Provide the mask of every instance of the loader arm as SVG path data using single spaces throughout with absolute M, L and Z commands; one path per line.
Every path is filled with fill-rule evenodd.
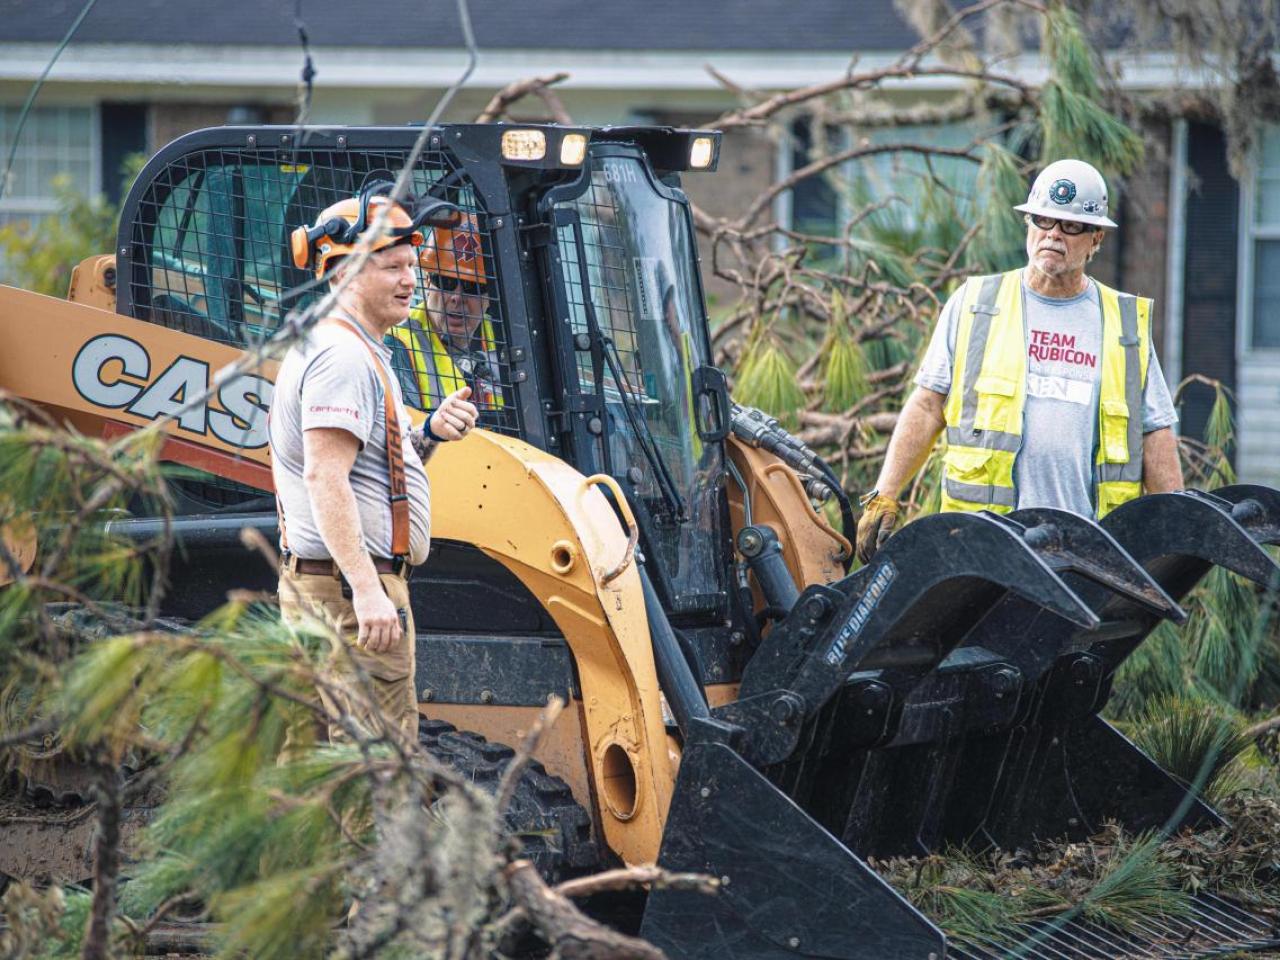
M 147 427 L 164 415 L 177 414 L 188 399 L 209 389 L 219 372 L 242 357 L 243 351 L 201 337 L 123 316 L 91 303 L 63 300 L 0 284 L 0 333 L 6 348 L 0 352 L 0 389 L 39 405 L 88 436 L 119 436 L 122 432 Z M 254 363 L 249 372 L 220 384 L 208 401 L 195 406 L 165 424 L 164 429 L 174 442 L 166 445 L 160 457 L 271 491 L 265 421 L 278 362 L 270 358 Z M 98 258 L 91 258 L 84 266 L 93 267 Z

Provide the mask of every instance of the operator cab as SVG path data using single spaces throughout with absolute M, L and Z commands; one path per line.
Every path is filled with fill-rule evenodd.
M 412 164 L 410 193 L 449 201 L 462 209 L 464 227 L 429 236 L 413 315 L 419 334 L 389 344 L 406 397 L 428 410 L 465 380 L 480 400 L 482 427 L 522 439 L 573 464 L 583 474 L 608 473 L 620 483 L 638 517 L 646 566 L 674 622 L 690 627 L 722 625 L 730 615 L 731 550 L 724 482 L 729 403 L 723 375 L 713 367 L 690 206 L 679 186 L 682 172 L 715 169 L 720 139 L 715 132 L 652 127 L 587 128 L 496 125 L 444 125 L 429 131 Z M 376 179 L 393 180 L 412 155 L 422 127 L 365 128 L 223 127 L 189 133 L 160 151 L 144 169 L 124 205 L 117 247 L 117 310 L 228 345 L 252 348 L 325 292 L 289 257 L 289 232 Z M 236 505 L 261 494 L 212 477 L 206 482 L 182 482 L 194 510 Z

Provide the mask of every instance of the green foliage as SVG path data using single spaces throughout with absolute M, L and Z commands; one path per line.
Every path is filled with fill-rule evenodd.
M 1021 264 L 1025 254 L 1025 229 L 1020 215 L 1011 208 L 1024 199 L 1026 191 L 1025 177 L 1016 156 L 995 140 L 986 142 L 981 148 L 982 160 L 977 181 L 980 215 L 980 229 L 972 255 L 979 268 L 996 271 L 1011 269 Z
M 1211 489 L 1236 482 L 1236 475 L 1228 454 L 1234 445 L 1234 424 L 1231 404 L 1228 391 L 1220 382 L 1214 381 L 1215 396 L 1205 428 L 1205 443 L 1212 450 L 1217 451 L 1218 455 L 1213 458 L 1209 474 L 1204 485 L 1204 489 Z
M 848 324 L 843 297 L 838 291 L 834 291 L 832 297 L 831 331 L 827 343 L 823 365 L 824 396 L 826 408 L 833 411 L 845 410 L 866 393 L 868 386 L 868 361 Z
M 1141 159 L 1144 147 L 1142 138 L 1116 117 L 1099 107 L 1101 88 L 1097 78 L 1100 70 L 1075 14 L 1063 4 L 1053 4 L 1045 20 L 1045 44 L 1053 75 L 1041 90 L 1041 155 L 1046 161 L 1067 157 L 1084 159 L 1106 171 L 1124 174 L 1131 172 Z
M 52 181 L 57 208 L 56 213 L 36 223 L 18 221 L 0 228 L 0 260 L 7 274 L 4 282 L 47 295 L 61 297 L 67 294 L 72 270 L 82 259 L 97 254 L 108 254 L 114 250 L 120 209 L 100 195 L 91 197 L 84 194 L 78 185 L 63 174 Z M 146 158 L 138 153 L 127 159 L 121 172 L 126 188 L 135 179 Z
M 136 497 L 160 497 L 162 480 L 152 457 L 154 438 L 138 433 L 115 446 L 54 428 L 38 419 L 26 419 L 20 408 L 0 406 L 0 491 L 0 525 L 31 525 L 37 545 L 37 569 L 0 590 L 0 733 L 22 729 L 50 711 L 62 677 L 52 666 L 65 661 L 85 637 L 110 633 L 112 624 L 132 622 L 121 602 L 134 608 L 144 602 L 143 558 L 155 545 L 138 546 L 111 531 L 103 521 L 118 515 Z
M 1113 824 L 1083 842 L 1046 842 L 1029 851 L 976 853 L 954 848 L 928 857 L 872 861 L 872 866 L 955 939 L 1007 946 L 1018 956 L 1035 956 L 1036 933 L 1077 917 L 1141 936 L 1151 920 L 1174 920 L 1190 915 L 1193 895 L 1206 892 L 1236 898 L 1270 912 L 1280 903 L 1274 880 L 1275 865 L 1280 857 L 1280 804 L 1274 798 L 1239 792 L 1220 802 L 1228 825 L 1162 839 L 1156 834 L 1129 835 Z
M 1099 66 L 1094 57 L 1092 47 L 1084 35 L 1078 17 L 1064 2 L 1054 2 L 1049 7 L 1047 15 L 1043 21 L 1045 50 L 1052 69 L 1054 81 L 1086 98 L 1098 98 L 1100 91 L 1098 80 Z
M 322 956 L 331 922 L 342 912 L 342 867 L 372 835 L 369 781 L 363 774 L 382 750 L 368 756 L 355 746 L 300 749 L 289 763 L 276 762 L 290 727 L 305 731 L 312 717 L 304 705 L 313 694 L 309 658 L 322 652 L 322 636 L 295 633 L 272 611 L 232 604 L 207 621 L 196 635 L 151 633 L 102 640 L 74 662 L 64 690 L 65 734 L 70 742 L 125 743 L 141 726 L 153 740 L 171 745 L 177 752 L 165 771 L 169 797 L 141 838 L 144 861 L 137 869 L 121 905 L 145 915 L 166 899 L 182 892 L 200 898 L 224 924 L 223 956 Z
M 1106 863 L 1100 878 L 1080 904 L 1084 917 L 1124 931 L 1139 929 L 1151 917 L 1175 918 L 1188 916 L 1192 911 L 1191 898 L 1177 886 L 1177 873 L 1159 857 L 1160 838 L 1153 834 L 1145 834 L 1135 838 L 1123 838 L 1118 842 Z
M 805 401 L 804 395 L 797 383 L 797 371 L 794 363 L 778 343 L 766 335 L 756 349 L 748 349 L 738 370 L 735 389 L 738 399 L 745 404 L 758 407 L 776 417 L 785 424 L 794 426 Z
M 1114 116 L 1098 109 L 1092 101 L 1055 81 L 1049 81 L 1042 90 L 1042 155 L 1046 158 L 1074 157 L 1088 161 L 1101 169 L 1127 173 L 1132 171 L 1141 160 L 1144 148 L 1142 139 Z
M 341 901 L 337 895 L 341 864 L 334 863 L 274 874 L 218 895 L 212 903 L 214 913 L 226 922 L 218 957 L 228 960 L 244 956 L 267 957 L 323 957 L 327 952 L 330 925 Z
M 1150 917 L 1177 918 L 1188 914 L 1191 900 L 1183 888 L 1179 870 L 1161 855 L 1161 845 L 1153 834 L 1130 838 L 1113 827 L 1084 843 L 1046 844 L 1033 851 L 976 853 L 955 847 L 929 857 L 873 862 L 876 869 L 951 936 L 964 941 L 1026 947 L 1035 943 L 1035 931 L 1026 925 L 1031 921 L 1052 924 L 1079 916 L 1124 932 L 1138 931 Z
M 1117 672 L 1112 696 L 1108 703 L 1108 712 L 1115 718 L 1132 718 L 1142 713 L 1150 702 L 1178 695 L 1186 690 L 1190 680 L 1186 662 L 1185 641 L 1182 628 L 1166 621 L 1158 625 L 1152 632 L 1122 664 Z
M 1251 741 L 1240 734 L 1232 712 L 1204 701 L 1172 696 L 1153 702 L 1133 725 L 1131 739 L 1164 769 L 1187 784 L 1196 786 L 1203 795 L 1211 800 L 1222 798 L 1240 788 L 1239 778 L 1232 775 L 1241 756 L 1251 746 Z
M 1280 701 L 1280 622 L 1276 621 L 1276 591 L 1262 589 L 1220 567 L 1214 567 L 1181 604 L 1190 616 L 1185 625 L 1161 624 L 1119 669 L 1108 713 L 1118 719 L 1137 720 L 1159 703 L 1173 697 L 1183 697 L 1226 712 L 1265 710 Z M 1235 440 L 1229 398 L 1221 383 L 1212 382 L 1215 399 L 1207 427 L 1205 444 L 1184 440 L 1184 461 L 1189 456 L 1188 485 L 1210 490 L 1235 479 L 1227 456 Z

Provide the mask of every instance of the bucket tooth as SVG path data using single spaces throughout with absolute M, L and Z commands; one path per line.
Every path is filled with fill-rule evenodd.
M 1149 495 L 1127 503 L 1110 513 L 1102 522 L 1103 527 L 1176 598 L 1184 596 L 1204 575 L 1212 565 L 1218 565 L 1264 586 L 1271 585 L 1280 572 L 1280 568 L 1260 544 L 1270 541 L 1256 539 L 1232 516 L 1236 505 L 1217 495 L 1188 492 Z M 1253 499 L 1266 527 L 1275 525 L 1275 517 L 1262 500 Z M 1247 520 L 1255 509 L 1245 505 L 1241 510 Z M 1280 495 L 1271 490 L 1268 502 Z
M 1164 618 L 1181 609 L 1176 605 L 1216 563 L 1260 583 L 1273 582 L 1278 568 L 1260 544 L 1280 541 L 1280 491 L 1239 485 L 1209 494 L 1195 492 L 1147 496 L 1117 509 L 1101 523 L 1105 539 L 1090 534 L 1079 519 L 1076 542 L 1063 552 L 1084 554 L 1105 544 L 1113 557 L 1124 556 L 1160 593 L 1139 589 L 1135 580 L 1123 584 L 1078 561 L 1063 559 L 1055 569 L 1102 618 L 1100 626 L 1084 630 L 1011 595 L 969 634 L 948 662 L 981 652 L 1012 664 L 1024 680 L 1015 722 L 984 728 L 965 719 L 969 708 L 961 697 L 950 706 L 951 727 L 940 739 L 951 741 L 929 771 L 915 773 L 914 799 L 899 789 L 896 810 L 914 803 L 915 836 L 1010 846 L 1054 836 L 1082 837 L 1109 818 L 1135 831 L 1171 823 L 1205 825 L 1219 822 L 1216 814 L 1098 716 L 1108 699 L 1115 671 Z M 909 717 L 917 701 L 934 707 L 941 678 L 930 678 L 909 697 L 903 712 Z M 1023 523 L 1049 520 L 1044 511 L 1018 511 L 1009 519 Z
M 687 739 L 659 862 L 668 869 L 708 873 L 729 882 L 713 897 L 669 889 L 651 893 L 640 933 L 674 957 L 773 960 L 803 956 L 878 960 L 971 955 L 967 944 L 946 944 L 932 923 L 876 877 L 869 858 L 929 854 L 955 844 L 1012 849 L 1054 839 L 1083 839 L 1111 820 L 1131 831 L 1219 826 L 1221 817 L 1100 717 L 1116 668 L 1163 620 L 1185 621 L 1179 602 L 1215 563 L 1264 584 L 1280 571 L 1262 545 L 1280 542 L 1280 492 L 1238 485 L 1210 494 L 1157 494 L 1116 509 L 1103 524 L 1053 510 L 941 515 L 915 521 L 890 539 L 872 564 L 832 586 L 810 586 L 765 638 L 743 675 L 739 698 L 693 724 Z M 1100 928 L 1078 924 L 1072 932 L 1089 950 L 1072 956 L 1115 956 Z
M 1050 546 L 1040 554 L 1055 571 L 1074 573 L 1149 609 L 1153 613 L 1182 624 L 1188 615 L 1110 534 L 1095 522 L 1070 512 L 1049 508 L 1034 508 L 1015 511 L 1009 518 L 1052 541 Z
M 1011 849 L 1048 838 L 1082 839 L 1099 831 L 1108 820 L 1122 824 L 1130 833 L 1154 829 L 1207 828 L 1223 824 L 1217 813 L 1175 780 L 1101 717 L 1092 715 L 1066 726 L 1040 725 L 1024 729 L 1011 745 L 996 738 L 971 744 L 965 760 L 977 769 L 998 766 L 998 785 L 969 842 Z
M 1257 542 L 1270 545 L 1280 544 L 1280 490 L 1259 485 L 1235 484 L 1211 490 L 1211 496 L 1229 503 L 1232 516 Z

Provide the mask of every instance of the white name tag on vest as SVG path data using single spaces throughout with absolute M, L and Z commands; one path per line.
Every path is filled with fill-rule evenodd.
M 1093 386 L 1092 382 L 1057 376 L 1048 376 L 1027 372 L 1027 386 L 1028 394 L 1042 399 L 1053 399 L 1086 406 L 1092 402 Z

